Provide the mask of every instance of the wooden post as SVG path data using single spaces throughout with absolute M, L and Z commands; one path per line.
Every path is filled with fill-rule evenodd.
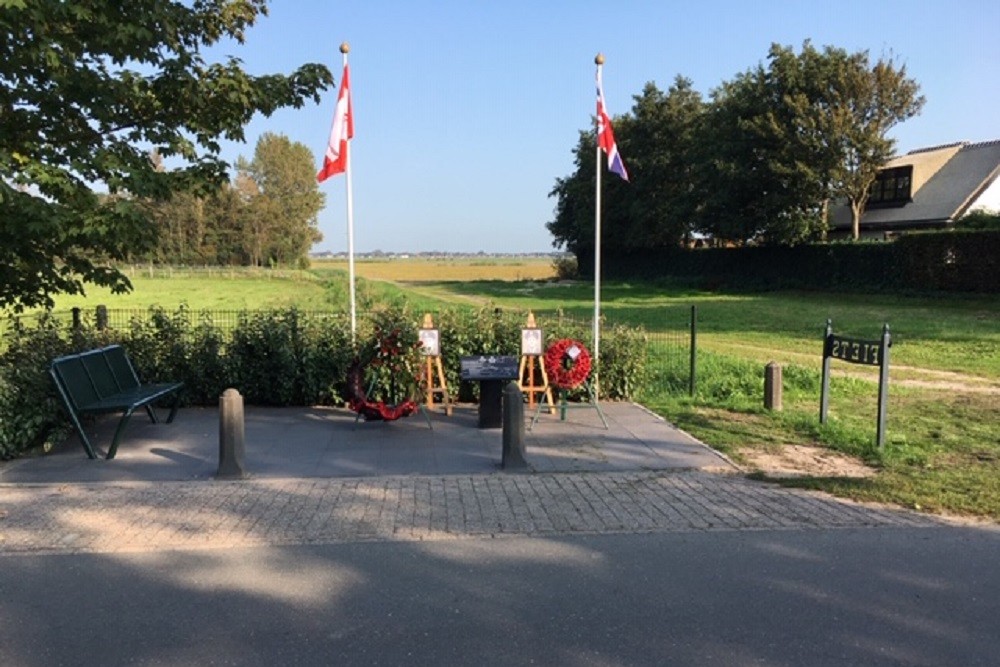
M 764 395 L 764 407 L 769 410 L 782 411 L 782 390 L 783 386 L 782 377 L 782 366 L 776 362 L 772 361 L 765 366 Z

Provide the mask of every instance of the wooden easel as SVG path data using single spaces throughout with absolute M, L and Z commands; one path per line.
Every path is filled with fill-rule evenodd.
M 527 395 L 529 407 L 535 407 L 535 395 L 541 393 L 543 397 L 540 403 L 548 402 L 550 414 L 556 414 L 556 409 L 544 362 L 540 359 L 538 354 L 524 354 L 525 350 L 522 344 L 522 354 L 520 359 L 518 384 L 521 391 Z M 534 315 L 529 311 L 528 317 L 525 329 L 537 329 Z M 542 381 L 541 385 L 535 385 L 536 372 L 535 374 L 536 362 L 539 369 Z
M 425 387 L 425 407 L 429 411 L 434 409 L 434 394 L 441 394 L 444 409 L 447 416 L 451 416 L 453 412 L 453 404 L 447 387 L 439 350 L 435 350 L 436 354 L 426 354 L 422 380 Z M 435 331 L 431 314 L 425 313 L 421 330 Z M 435 387 L 435 376 L 438 383 Z

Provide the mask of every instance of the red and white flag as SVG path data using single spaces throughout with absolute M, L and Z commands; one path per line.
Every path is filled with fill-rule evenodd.
M 607 113 L 604 101 L 600 68 L 598 68 L 596 77 L 597 91 L 597 137 L 599 146 L 608 155 L 608 169 L 627 181 L 629 180 L 625 166 L 618 151 L 613 132 L 610 118 Z
M 329 141 L 325 154 L 323 168 L 317 173 L 317 181 L 321 182 L 333 175 L 345 172 L 347 168 L 347 143 L 354 135 L 353 122 L 353 116 L 349 88 L 349 66 L 345 63 Z

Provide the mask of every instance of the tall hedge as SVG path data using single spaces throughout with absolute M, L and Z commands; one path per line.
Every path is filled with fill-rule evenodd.
M 623 253 L 610 252 L 602 254 L 602 276 L 614 279 L 680 279 L 704 288 L 771 290 L 775 289 L 941 291 L 994 293 L 1000 291 L 1000 231 L 951 231 L 905 235 L 892 242 L 831 243 L 794 246 L 765 246 L 738 248 L 704 248 L 700 249 L 654 248 Z M 584 249 L 578 258 L 581 274 L 593 276 L 593 251 Z
M 347 397 L 347 373 L 356 353 L 362 357 L 377 344 L 376 328 L 390 322 L 415 334 L 424 313 L 389 308 L 360 319 L 354 347 L 348 319 L 341 314 L 311 314 L 293 309 L 243 312 L 234 330 L 225 330 L 206 318 L 195 322 L 191 312 L 183 307 L 171 312 L 155 307 L 123 328 L 98 330 L 89 322 L 76 329 L 44 316 L 36 327 L 13 325 L 0 348 L 0 459 L 11 458 L 38 445 L 66 437 L 69 424 L 47 369 L 56 356 L 116 343 L 126 348 L 144 382 L 184 381 L 182 399 L 185 405 L 217 405 L 220 394 L 228 387 L 237 387 L 249 405 L 297 406 L 345 404 Z M 460 356 L 483 354 L 519 355 L 520 333 L 526 313 L 502 312 L 489 307 L 478 310 L 458 309 L 439 312 L 434 321 L 440 332 L 445 373 L 452 392 L 474 399 L 476 387 L 460 382 Z M 602 339 L 601 394 L 607 398 L 630 398 L 640 385 L 645 372 L 646 335 L 634 327 L 608 326 Z M 544 325 L 548 344 L 560 336 L 588 340 L 589 324 L 560 319 Z M 379 378 L 377 369 L 369 368 L 373 384 Z

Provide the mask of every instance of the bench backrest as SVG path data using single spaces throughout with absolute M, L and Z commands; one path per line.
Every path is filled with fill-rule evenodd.
M 124 349 L 119 345 L 114 345 L 103 348 L 102 352 L 107 363 L 110 368 L 115 380 L 121 390 L 135 389 L 141 385 L 138 376 L 126 354 Z
M 54 360 L 50 370 L 61 391 L 76 409 L 100 400 L 101 396 L 92 381 L 81 355 L 71 355 Z
M 97 393 L 102 397 L 108 396 L 121 391 L 106 357 L 102 350 L 95 350 L 79 354 L 82 362 Z
M 140 384 L 136 373 L 123 348 L 117 344 L 104 348 L 58 358 L 52 362 L 50 371 L 59 386 L 61 391 L 77 410 L 114 394 L 138 388 Z

